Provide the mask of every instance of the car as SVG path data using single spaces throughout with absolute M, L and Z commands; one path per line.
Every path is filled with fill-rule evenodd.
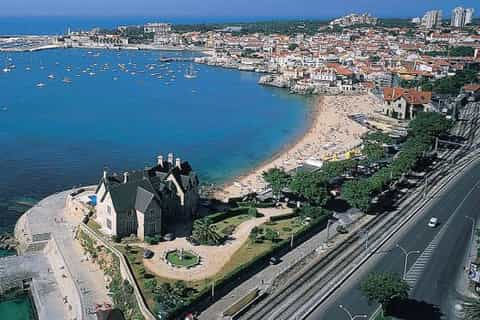
M 175 239 L 175 235 L 172 233 L 168 233 L 166 234 L 165 234 L 163 238 L 165 242 L 166 241 L 171 241 Z
M 148 249 L 146 249 L 145 251 L 144 249 L 143 257 L 146 259 L 150 259 L 154 256 L 154 252 Z
M 438 224 L 438 218 L 434 217 L 431 217 L 428 223 L 428 227 L 433 228 L 435 228 Z
M 270 265 L 275 265 L 281 262 L 281 260 L 279 258 L 275 257 L 271 257 L 269 261 Z

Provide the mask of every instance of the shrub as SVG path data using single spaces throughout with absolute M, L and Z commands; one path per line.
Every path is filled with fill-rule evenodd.
M 345 234 L 348 233 L 348 229 L 346 227 L 342 225 L 338 225 L 336 228 L 336 231 L 341 234 Z
M 119 236 L 115 235 L 114 234 L 111 238 L 113 242 L 118 243 L 122 242 L 121 241 L 121 238 Z
M 159 243 L 159 242 L 158 238 L 149 236 L 146 236 L 145 238 L 145 242 L 151 245 L 155 245 Z
M 248 215 L 254 217 L 258 217 L 259 213 L 257 209 L 253 207 L 249 207 L 248 210 Z
M 229 236 L 232 235 L 236 228 L 234 225 L 229 225 L 227 226 L 220 231 L 222 233 Z
M 144 282 L 144 286 L 146 290 L 152 291 L 156 288 L 157 284 L 157 280 L 155 278 L 151 278 L 149 279 L 145 279 Z

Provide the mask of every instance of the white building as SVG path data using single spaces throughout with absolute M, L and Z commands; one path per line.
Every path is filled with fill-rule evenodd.
M 465 18 L 465 25 L 471 24 L 473 19 L 474 13 L 474 9 L 472 8 L 468 8 L 466 9 Z
M 426 12 L 422 19 L 421 24 L 426 28 L 431 28 L 436 27 L 441 25 L 442 17 L 442 11 L 440 10 L 432 10 L 427 12 Z
M 463 28 L 465 26 L 466 18 L 466 10 L 462 7 L 456 7 L 456 8 L 452 10 L 451 21 L 451 26 L 459 28 Z
M 170 33 L 172 30 L 171 24 L 165 23 L 146 23 L 148 24 L 144 25 L 144 32 L 146 33 L 165 34 Z

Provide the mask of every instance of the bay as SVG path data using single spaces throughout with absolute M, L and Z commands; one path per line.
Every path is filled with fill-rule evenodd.
M 17 219 L 27 207 L 24 199 L 29 199 L 27 204 L 54 192 L 77 186 L 97 183 L 105 166 L 111 172 L 121 173 L 126 170 L 139 169 L 155 163 L 157 155 L 172 152 L 191 163 L 203 182 L 221 183 L 253 168 L 304 133 L 308 127 L 311 102 L 307 98 L 288 94 L 286 90 L 262 87 L 257 84 L 258 74 L 201 65 L 195 65 L 198 75 L 197 79 L 187 79 L 183 76 L 191 63 L 185 62 L 160 63 L 159 57 L 172 56 L 192 57 L 190 53 L 176 53 L 145 51 L 109 51 L 78 49 L 59 49 L 29 53 L 0 53 L 0 70 L 10 63 L 16 66 L 11 72 L 0 73 L 0 231 L 11 231 Z

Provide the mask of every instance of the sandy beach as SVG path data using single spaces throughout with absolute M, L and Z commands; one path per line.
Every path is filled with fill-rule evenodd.
M 303 136 L 270 159 L 247 174 L 239 177 L 219 190 L 215 195 L 216 198 L 225 200 L 229 198 L 242 196 L 251 192 L 259 192 L 265 189 L 265 183 L 261 175 L 265 171 L 275 167 L 282 168 L 288 171 L 301 165 L 306 161 L 321 161 L 336 158 L 342 159 L 346 151 L 354 149 L 361 144 L 361 136 L 367 132 L 367 128 L 350 119 L 349 115 L 357 114 L 370 115 L 380 108 L 380 104 L 372 95 L 341 96 L 325 96 L 319 97 L 313 109 L 311 126 Z

